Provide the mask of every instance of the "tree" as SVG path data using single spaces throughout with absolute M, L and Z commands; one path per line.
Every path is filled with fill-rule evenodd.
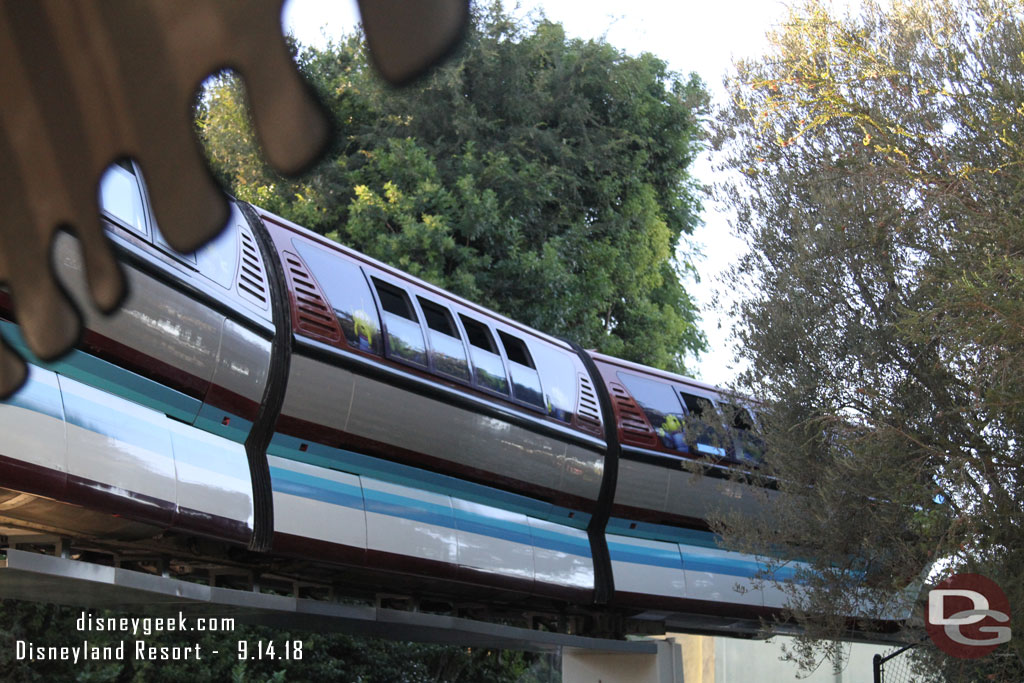
M 244 117 L 241 84 L 225 77 L 213 85 L 202 102 L 200 128 L 216 171 L 239 198 L 256 203 L 366 253 L 540 329 L 613 354 L 660 367 L 684 370 L 683 356 L 704 348 L 696 311 L 680 280 L 692 267 L 678 256 L 681 240 L 696 227 L 700 205 L 688 167 L 699 150 L 707 94 L 695 75 L 684 80 L 651 54 L 629 57 L 605 42 L 568 39 L 560 25 L 542 19 L 530 24 L 512 17 L 498 4 L 475 7 L 465 44 L 457 56 L 414 85 L 398 91 L 382 84 L 368 67 L 361 35 L 350 36 L 324 49 L 298 49 L 299 65 L 333 112 L 339 135 L 333 151 L 310 175 L 297 182 L 276 177 L 255 154 L 256 147 Z
M 738 210 L 737 230 L 751 247 L 730 276 L 729 286 L 746 293 L 735 306 L 740 354 L 749 364 L 739 388 L 765 402 L 767 462 L 764 470 L 786 493 L 763 520 L 720 520 L 733 545 L 769 554 L 781 544 L 800 548 L 811 561 L 805 591 L 793 592 L 794 615 L 817 643 L 840 636 L 847 623 L 821 616 L 851 614 L 865 580 L 893 594 L 938 560 L 935 572 L 978 571 L 1002 584 L 1020 624 L 1024 602 L 1024 503 L 1021 485 L 1024 410 L 1024 186 L 1024 4 L 998 0 L 916 0 L 885 6 L 868 1 L 859 16 L 837 16 L 814 0 L 797 6 L 771 40 L 770 53 L 739 65 L 729 84 L 731 103 L 717 117 L 715 143 L 735 180 L 720 189 Z M 1017 638 L 1000 657 L 1006 680 L 1022 678 L 1024 648 Z M 796 653 L 807 664 L 815 651 L 807 646 Z

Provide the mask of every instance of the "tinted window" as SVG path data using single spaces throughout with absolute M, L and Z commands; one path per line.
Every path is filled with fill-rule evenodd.
M 719 457 L 727 456 L 727 447 L 729 440 L 723 432 L 720 417 L 709 399 L 685 393 L 681 393 L 688 412 L 687 427 L 690 438 L 690 445 L 698 452 Z
M 499 331 L 499 336 L 501 339 L 509 360 L 529 368 L 535 367 L 530 353 L 523 340 L 513 336 L 503 331 Z
M 545 406 L 549 415 L 561 421 L 569 422 L 575 409 L 577 387 L 576 368 L 572 358 L 574 354 L 539 342 L 533 346 L 535 364 L 542 378 L 545 391 Z
M 475 370 L 476 382 L 479 386 L 507 395 L 509 391 L 503 362 L 498 353 L 491 334 L 488 328 L 479 322 L 460 314 L 460 318 L 466 333 L 470 346 L 471 359 Z
M 380 354 L 382 345 L 379 321 L 371 292 L 359 266 L 328 250 L 298 239 L 293 239 L 294 246 L 320 286 L 333 309 L 346 339 L 350 345 L 364 351 Z
M 418 297 L 420 305 L 427 327 L 431 330 L 437 331 L 446 335 L 457 339 L 461 338 L 458 331 L 455 326 L 450 314 L 445 307 L 423 298 L 424 297 Z
M 427 333 L 429 337 L 431 357 L 434 371 L 467 381 L 471 379 L 465 348 L 450 313 L 445 307 L 418 296 L 420 305 L 427 327 Z
M 427 366 L 427 357 L 424 337 L 415 312 L 404 290 L 374 278 L 373 280 L 383 311 L 383 319 L 388 341 L 388 354 L 393 357 L 423 366 Z
M 514 398 L 540 408 L 544 408 L 543 394 L 538 372 L 536 370 L 528 348 L 523 340 L 503 331 L 499 331 L 499 336 L 509 361 L 509 373 L 511 377 Z
M 644 412 L 665 447 L 681 451 L 687 449 L 684 430 L 684 417 L 681 405 L 672 386 L 659 381 L 619 371 L 618 377 Z
M 496 354 L 497 351 L 490 333 L 486 326 L 463 315 L 460 315 L 464 325 L 468 339 L 471 345 L 476 347 Z
M 374 278 L 374 283 L 378 293 L 383 310 L 388 313 L 393 314 L 414 322 L 418 322 L 416 315 L 410 304 L 404 291 L 397 288 L 393 287 Z
M 139 181 L 128 162 L 119 162 L 110 166 L 103 175 L 100 182 L 100 207 L 108 214 L 117 219 L 119 223 L 143 235 L 148 235 L 145 213 Z

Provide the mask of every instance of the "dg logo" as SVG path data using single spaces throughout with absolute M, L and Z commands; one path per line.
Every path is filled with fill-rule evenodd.
M 940 583 L 929 592 L 926 619 L 926 629 L 933 642 L 946 653 L 955 657 L 970 659 L 982 657 L 993 651 L 998 645 L 1009 642 L 1011 638 L 1009 603 L 1003 591 L 994 581 L 977 574 L 956 574 Z

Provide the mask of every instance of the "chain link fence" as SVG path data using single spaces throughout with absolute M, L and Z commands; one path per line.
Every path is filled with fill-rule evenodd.
M 874 683 L 932 683 L 934 678 L 926 676 L 915 670 L 915 660 L 908 652 L 920 643 L 912 643 L 907 645 L 893 648 L 884 654 L 875 654 L 873 660 Z

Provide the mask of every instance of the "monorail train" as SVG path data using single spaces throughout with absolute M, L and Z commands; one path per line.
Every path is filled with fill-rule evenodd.
M 582 349 L 517 323 L 245 203 L 233 201 L 226 231 L 192 255 L 176 254 L 160 237 L 137 166 L 126 161 L 111 167 L 100 184 L 102 214 L 129 281 L 130 295 L 117 314 L 101 315 L 89 304 L 82 260 L 75 238 L 63 233 L 54 244 L 55 272 L 83 311 L 84 332 L 77 349 L 55 362 L 33 359 L 26 385 L 0 405 L 0 535 L 30 528 L 111 545 L 192 539 L 196 557 L 226 547 L 231 563 L 250 563 L 298 577 L 344 576 L 383 589 L 399 586 L 438 596 L 488 596 L 512 603 L 696 630 L 753 633 L 783 605 L 782 591 L 753 581 L 760 568 L 756 558 L 719 548 L 706 523 L 709 512 L 722 505 L 756 515 L 758 497 L 728 474 L 758 457 L 752 408 L 733 404 L 731 422 L 716 433 L 686 423 L 696 414 L 715 415 L 728 401 L 712 386 Z M 0 290 L 0 332 L 27 357 L 7 294 Z M 702 475 L 684 465 L 704 462 Z

